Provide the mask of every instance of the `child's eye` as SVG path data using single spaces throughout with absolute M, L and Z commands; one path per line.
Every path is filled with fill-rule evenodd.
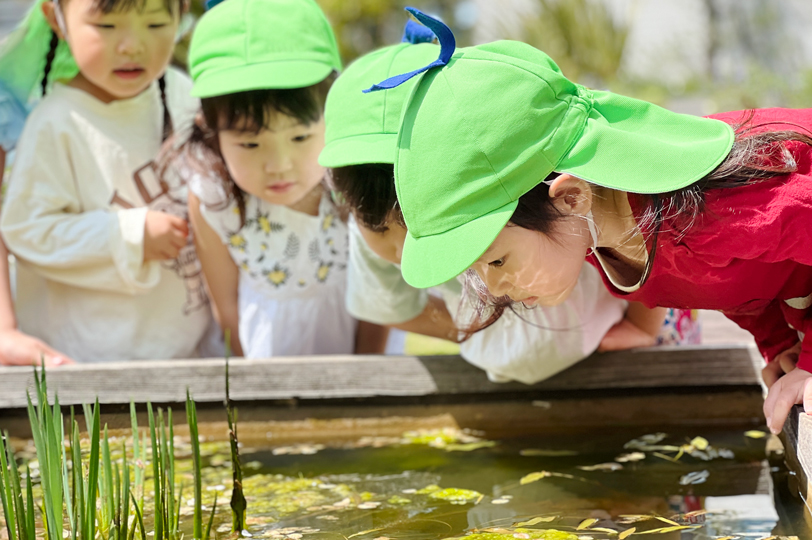
M 100 24 L 95 24 L 96 27 L 102 29 L 113 29 L 115 25 L 111 24 L 106 24 L 98 23 Z
M 259 147 L 258 143 L 250 142 L 247 142 L 243 143 L 239 143 L 239 146 L 246 149 L 253 149 Z
M 165 23 L 157 23 L 153 24 L 150 24 L 148 27 L 151 29 L 157 29 L 166 27 L 169 24 Z
M 311 134 L 303 134 L 305 135 L 300 135 L 293 138 L 292 140 L 295 142 L 303 142 L 307 140 L 311 137 Z
M 495 267 L 501 267 L 504 265 L 505 261 L 505 256 L 501 258 L 490 262 L 489 265 Z

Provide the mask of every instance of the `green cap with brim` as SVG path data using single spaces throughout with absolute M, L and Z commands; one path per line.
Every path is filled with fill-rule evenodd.
M 427 64 L 437 57 L 440 47 L 430 43 L 413 44 L 403 43 L 371 52 L 352 63 L 333 84 L 328 95 L 325 108 L 325 146 L 318 159 L 322 166 L 331 168 L 370 163 L 394 163 L 397 150 L 397 134 L 400 124 L 402 110 L 417 79 L 386 92 L 362 93 L 374 81 L 383 80 L 393 75 L 418 68 Z
M 541 182 L 553 171 L 572 174 L 597 185 L 633 193 L 664 193 L 686 187 L 712 172 L 727 156 L 735 138 L 731 127 L 720 121 L 674 113 L 652 104 L 607 92 L 589 90 L 566 79 L 551 58 L 539 50 L 523 43 L 504 41 L 457 50 L 445 66 L 421 73 L 403 113 L 395 165 L 397 194 L 408 229 L 402 257 L 402 275 L 410 285 L 426 289 L 444 282 L 463 272 L 484 253 L 510 219 L 521 196 Z
M 216 5 L 200 19 L 192 37 L 189 53 L 189 71 L 194 83 L 191 95 L 202 98 L 254 90 L 303 88 L 323 81 L 332 71 L 341 71 L 341 62 L 334 34 L 323 12 L 313 0 L 226 0 Z

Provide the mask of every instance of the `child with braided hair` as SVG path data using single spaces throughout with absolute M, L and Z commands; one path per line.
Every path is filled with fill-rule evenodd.
M 174 129 L 190 125 L 198 103 L 190 95 L 191 84 L 181 73 L 168 69 L 180 18 L 186 6 L 184 0 L 45 0 L 30 17 L 37 17 L 38 28 L 15 44 L 14 50 L 41 54 L 45 43 L 44 68 L 32 71 L 32 62 L 13 62 L 18 77 L 38 80 L 44 96 L 31 112 L 20 137 L 0 221 L 0 232 L 17 261 L 17 315 L 21 329 L 80 361 L 184 357 L 193 356 L 212 319 L 186 220 L 186 186 L 170 177 L 159 177 L 154 162 L 165 139 Z M 75 68 L 53 70 L 67 54 Z

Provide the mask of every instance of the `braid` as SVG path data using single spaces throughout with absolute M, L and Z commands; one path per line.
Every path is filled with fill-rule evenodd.
M 166 84 L 165 75 L 163 75 L 158 79 L 158 83 L 160 91 L 160 95 L 164 113 L 163 118 L 163 126 L 162 141 L 166 141 L 173 132 L 173 125 L 171 115 L 170 115 L 166 100 Z
M 45 96 L 47 89 L 48 77 L 55 57 L 59 39 L 55 32 L 51 31 L 50 43 L 48 52 L 46 56 L 46 59 L 41 86 L 42 90 L 42 96 Z

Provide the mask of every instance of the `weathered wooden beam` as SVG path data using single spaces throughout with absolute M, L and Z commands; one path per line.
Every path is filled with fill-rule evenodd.
M 796 405 L 790 413 L 784 426 L 781 436 L 785 451 L 785 459 L 788 467 L 795 475 L 794 489 L 797 490 L 808 509 L 812 512 L 812 498 L 812 484 L 810 480 L 812 476 L 812 416 L 805 413 L 801 405 Z
M 646 349 L 594 355 L 551 378 L 535 385 L 516 383 L 498 384 L 490 382 L 482 371 L 458 357 L 328 356 L 277 358 L 261 360 L 233 359 L 230 368 L 232 399 L 238 402 L 284 400 L 328 400 L 386 398 L 442 398 L 510 395 L 518 397 L 570 394 L 581 391 L 606 391 L 621 394 L 627 391 L 727 389 L 731 391 L 757 387 L 759 383 L 752 361 L 752 350 L 747 347 L 675 347 Z M 163 403 L 183 403 L 187 387 L 198 402 L 221 402 L 224 397 L 224 359 L 196 360 L 138 361 L 119 363 L 85 364 L 48 370 L 47 376 L 50 393 L 58 392 L 61 404 L 67 405 L 92 402 L 97 396 L 102 404 L 141 403 L 148 401 Z M 33 388 L 33 370 L 25 367 L 2 367 L 0 371 L 0 409 L 24 408 L 26 401 L 25 393 Z

